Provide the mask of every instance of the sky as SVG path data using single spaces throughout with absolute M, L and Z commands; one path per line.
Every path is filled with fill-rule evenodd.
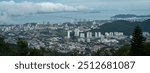
M 92 11 L 100 11 L 104 10 L 117 11 L 127 11 L 136 10 L 150 11 L 150 0 L 0 0 L 0 20 L 5 20 L 7 17 L 12 16 L 18 16 L 31 14 L 42 13 L 60 12 L 73 12 Z
M 94 10 L 150 10 L 150 0 L 0 0 L 0 7 L 1 15 L 9 14 L 16 15 L 18 14 L 19 15 L 31 13 L 44 12 L 53 12 L 70 11 L 84 11 L 89 10 L 87 11 Z

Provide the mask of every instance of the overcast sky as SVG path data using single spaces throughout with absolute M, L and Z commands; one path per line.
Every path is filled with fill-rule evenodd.
M 128 10 L 133 9 L 143 9 L 141 8 L 145 9 L 149 9 L 150 7 L 150 0 L 13 0 L 13 1 L 21 3 L 22 2 L 26 1 L 35 3 L 36 1 L 36 3 L 43 2 L 49 2 L 56 3 L 60 3 L 68 5 L 81 5 L 86 6 L 92 8 L 92 6 L 94 10 L 94 8 L 105 9 L 130 9 Z M 11 1 L 9 0 L 0 0 L 1 1 Z
M 13 19 L 13 18 L 10 17 L 17 16 L 24 16 L 32 14 L 42 13 L 61 12 L 73 12 L 71 11 L 84 12 L 97 11 L 99 12 L 107 10 L 108 11 L 123 12 L 127 12 L 129 13 L 131 11 L 146 11 L 148 14 L 150 11 L 150 0 L 0 0 L 0 21 L 5 21 Z
M 3 17 L 10 15 L 17 15 L 32 14 L 40 12 L 62 12 L 66 11 L 64 12 L 73 11 L 84 11 L 88 10 L 86 11 L 95 10 L 120 10 L 124 11 L 133 10 L 145 10 L 149 11 L 150 9 L 150 0 L 0 0 L 0 16 L 4 16 Z

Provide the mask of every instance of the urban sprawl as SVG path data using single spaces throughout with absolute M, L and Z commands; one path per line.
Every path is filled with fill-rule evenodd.
M 124 35 L 124 33 L 122 32 L 104 32 L 106 33 L 96 32 L 91 31 L 89 30 L 95 29 L 106 23 L 114 21 L 115 20 L 92 20 L 87 21 L 83 20 L 85 21 L 80 21 L 68 22 L 60 24 L 52 24 L 48 22 L 42 23 L 32 23 L 20 24 L 4 25 L 0 25 L 0 29 L 1 35 L 5 36 L 5 41 L 14 44 L 16 44 L 16 40 L 17 38 L 21 38 L 25 39 L 28 43 L 29 47 L 34 48 L 38 48 L 43 47 L 51 49 L 56 49 L 61 52 L 68 52 L 74 50 L 84 51 L 87 50 L 95 51 L 101 48 L 118 48 L 124 44 L 126 42 L 130 42 L 130 39 L 133 37 L 130 35 Z M 150 38 L 150 33 L 148 32 L 143 32 L 143 36 L 147 38 Z

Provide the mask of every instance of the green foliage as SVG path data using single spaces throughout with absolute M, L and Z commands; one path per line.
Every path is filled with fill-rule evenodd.
M 126 44 L 124 45 L 116 51 L 114 55 L 119 56 L 129 56 L 130 54 L 131 47 L 130 44 Z
M 0 45 L 1 45 L 5 44 L 4 37 L 2 36 L 0 36 Z
M 17 40 L 18 52 L 19 54 L 17 55 L 24 56 L 25 56 L 29 55 L 29 51 L 28 44 L 26 41 L 19 38 Z
M 80 52 L 79 50 L 75 50 L 68 52 L 64 53 L 59 51 L 55 49 L 50 49 L 42 47 L 39 48 L 41 49 L 33 48 L 29 48 L 28 45 L 27 41 L 26 41 L 22 39 L 18 38 L 16 44 L 17 42 L 17 45 L 8 43 L 6 43 L 4 37 L 0 36 L 0 55 L 5 56 L 83 56 L 87 55 L 98 56 L 150 56 L 150 42 L 145 42 L 145 38 L 142 36 L 142 32 L 139 26 L 136 26 L 133 33 L 133 37 L 130 44 L 126 44 L 120 48 L 118 49 L 106 48 L 102 48 L 96 51 L 91 52 L 91 50 L 88 50 L 84 52 Z M 89 54 L 86 54 L 87 53 Z
M 84 53 L 77 50 L 73 50 L 73 51 L 67 53 L 68 56 L 84 56 Z
M 40 49 L 32 48 L 34 49 L 30 49 L 30 53 L 29 56 L 43 56 L 43 54 L 41 50 Z
M 0 55 L 5 54 L 5 42 L 3 37 L 1 35 L 0 37 Z
M 145 44 L 144 42 L 144 47 L 142 55 L 145 56 L 150 56 L 150 42 L 146 42 Z
M 10 53 L 10 48 L 8 47 L 6 42 L 5 41 L 3 36 L 0 36 L 0 55 L 8 56 L 7 55 L 7 53 Z
M 131 35 L 132 34 L 131 30 L 132 32 L 134 28 L 137 24 L 138 25 L 142 28 L 144 32 L 150 32 L 150 24 L 149 26 L 150 22 L 150 19 L 147 20 L 142 22 L 132 22 L 121 20 L 115 21 L 108 23 L 103 24 L 103 25 L 98 28 L 90 30 L 93 32 L 103 32 L 101 33 L 110 32 L 122 32 L 126 35 Z
M 130 55 L 135 56 L 139 56 L 143 55 L 143 52 L 145 39 L 142 34 L 142 32 L 139 26 L 136 26 L 132 35 L 133 37 L 131 41 L 131 48 Z
M 111 56 L 115 55 L 116 50 L 114 49 L 112 49 L 108 48 L 110 49 L 103 48 L 96 51 L 93 51 L 92 54 L 92 56 Z

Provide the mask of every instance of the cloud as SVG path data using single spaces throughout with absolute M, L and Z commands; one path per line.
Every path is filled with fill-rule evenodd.
M 0 15 L 0 22 L 2 21 L 6 21 L 4 20 L 8 18 L 8 14 L 7 14 L 3 12 L 1 12 Z
M 62 12 L 66 11 L 64 12 L 73 11 L 78 11 L 87 9 L 87 7 L 83 6 L 71 6 L 59 3 L 45 2 L 41 2 L 35 3 L 27 1 L 21 2 L 19 2 L 19 3 L 12 0 L 10 1 L 1 1 L 0 4 L 0 18 L 12 15 L 21 15 L 32 14 L 42 12 Z

